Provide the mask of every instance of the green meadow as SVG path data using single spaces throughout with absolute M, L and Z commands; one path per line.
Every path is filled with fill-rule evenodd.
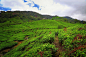
M 7 22 L 0 23 L 0 57 L 86 57 L 86 24 L 82 24 L 78 22 L 76 23 L 72 23 L 68 22 L 63 19 L 58 19 L 54 18 L 50 19 L 44 19 L 38 20 L 38 18 L 35 22 L 34 20 L 27 21 L 27 19 L 23 20 L 16 18 L 12 18 L 6 21 Z M 36 18 L 35 16 L 34 18 Z

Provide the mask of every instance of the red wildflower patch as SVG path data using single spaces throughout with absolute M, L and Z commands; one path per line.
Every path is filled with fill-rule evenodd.
M 75 36 L 73 42 L 76 40 L 81 40 L 82 39 L 82 35 L 78 34 L 77 36 L 76 34 L 76 38 Z
M 79 28 L 78 30 L 85 29 L 83 28 Z
M 80 45 L 82 43 L 76 43 Z
M 67 31 L 66 27 L 62 30 Z
M 45 52 L 39 52 L 38 55 L 39 53 L 41 57 L 43 57 L 43 53 Z
M 77 37 L 79 37 L 79 39 L 82 39 L 82 35 L 78 34 Z
M 74 40 L 77 40 L 77 37 L 74 37 Z
M 86 39 L 86 36 L 85 37 Z
M 75 48 L 73 48 L 75 49 L 71 51 L 68 55 L 70 55 L 70 54 L 75 52 L 77 50 L 82 48 L 86 48 L 86 45 L 83 45 Z

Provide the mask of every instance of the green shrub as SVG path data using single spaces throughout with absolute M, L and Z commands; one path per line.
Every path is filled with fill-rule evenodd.
M 6 43 L 8 42 L 4 42 L 0 44 L 0 50 L 4 49 L 5 48 L 9 48 L 17 44 L 17 42 L 10 42 Z

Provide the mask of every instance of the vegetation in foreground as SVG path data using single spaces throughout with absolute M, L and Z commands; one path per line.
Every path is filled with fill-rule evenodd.
M 59 20 L 55 20 L 55 19 L 53 20 L 49 19 L 33 21 L 25 21 L 20 19 L 14 18 L 12 18 L 3 23 L 0 23 L 0 57 L 85 57 L 86 55 L 86 24 L 82 24 L 78 22 L 76 23 L 70 23 L 65 21 L 61 19 Z M 25 20 L 27 20 L 26 18 Z

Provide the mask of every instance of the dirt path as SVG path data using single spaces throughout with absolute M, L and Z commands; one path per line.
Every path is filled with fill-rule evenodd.
M 17 42 L 19 41 L 13 41 L 15 42 L 19 43 L 18 44 L 12 47 L 5 49 L 1 51 L 0 52 L 0 57 L 3 57 L 6 53 L 10 51 L 10 50 L 15 48 L 23 42 L 24 41 Z
M 63 46 L 62 46 L 60 42 L 59 44 L 59 41 L 58 36 L 55 36 L 54 45 L 55 43 L 56 48 L 58 48 L 57 52 L 55 53 L 55 57 L 61 57 L 61 52 L 64 51 Z

